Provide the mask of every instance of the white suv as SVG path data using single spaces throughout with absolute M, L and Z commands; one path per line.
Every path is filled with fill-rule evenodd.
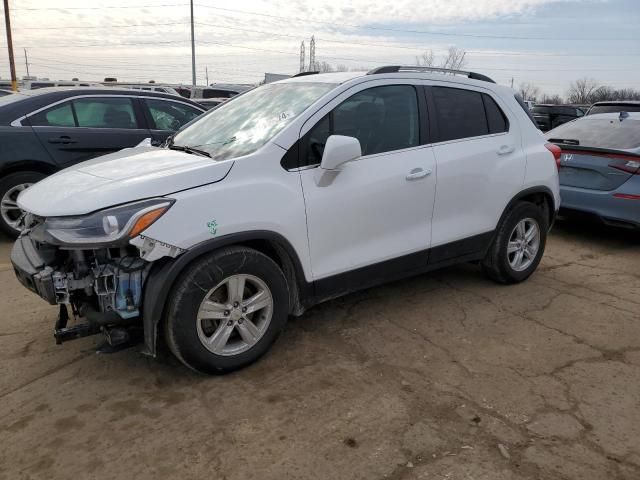
M 139 146 L 80 164 L 51 176 L 21 193 L 18 203 L 25 212 L 24 229 L 11 254 L 17 276 L 25 286 L 61 309 L 54 334 L 58 342 L 103 331 L 111 346 L 127 345 L 136 329 L 144 332 L 144 353 L 155 356 L 160 332 L 171 350 L 185 365 L 202 372 L 226 372 L 246 365 L 263 355 L 281 332 L 289 315 L 299 315 L 316 303 L 357 290 L 459 262 L 478 261 L 490 278 L 502 283 L 522 282 L 535 270 L 544 251 L 546 236 L 560 203 L 557 171 L 558 147 L 547 144 L 513 91 L 475 73 L 391 66 L 364 73 L 307 74 L 263 86 L 239 96 L 188 125 L 161 148 Z M 69 307 L 77 322 L 67 326 Z

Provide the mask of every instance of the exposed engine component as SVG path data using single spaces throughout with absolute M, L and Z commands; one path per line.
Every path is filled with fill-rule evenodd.
M 121 249 L 105 249 L 90 251 L 73 250 L 61 252 L 65 258 L 54 266 L 47 266 L 33 277 L 35 287 L 39 294 L 51 304 L 71 305 L 78 312 L 85 304 L 89 304 L 95 311 L 107 313 L 114 312 L 124 319 L 138 316 L 143 284 L 151 264 L 125 248 Z

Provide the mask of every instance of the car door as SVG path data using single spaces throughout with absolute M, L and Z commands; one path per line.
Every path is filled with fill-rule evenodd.
M 491 92 L 472 88 L 454 88 L 446 86 L 432 86 L 427 89 L 432 121 L 435 125 L 436 142 L 433 148 L 437 163 L 438 183 L 433 216 L 432 235 L 433 249 L 431 263 L 472 253 L 476 249 L 481 248 L 487 233 L 492 232 L 505 206 L 524 182 L 525 158 L 516 124 L 510 125 L 507 107 Z M 453 248 L 438 248 L 447 245 Z
M 28 121 L 36 134 L 56 163 L 63 167 L 136 145 L 149 136 L 149 132 L 143 125 L 136 111 L 136 98 L 129 96 L 106 96 L 87 96 L 77 97 L 48 107 L 28 116 Z
M 320 111 L 305 125 L 300 143 L 301 178 L 305 201 L 312 272 L 316 281 L 342 273 L 385 262 L 378 273 L 377 278 L 422 268 L 426 265 L 426 252 L 430 244 L 430 226 L 435 190 L 435 160 L 431 147 L 426 144 L 426 105 L 421 91 L 414 86 L 401 83 L 397 85 L 383 85 L 344 93 Z M 360 141 L 363 156 L 344 165 L 329 184 L 318 183 L 319 166 L 326 141 L 330 135 L 352 136 Z M 366 283 L 376 278 L 376 274 L 365 269 L 370 275 L 359 280 Z
M 151 98 L 147 97 L 142 99 L 142 107 L 150 129 L 153 144 L 160 144 L 170 135 L 181 128 L 188 123 L 204 113 L 205 109 L 199 109 L 191 105 L 177 101 L 160 97 L 156 98 Z

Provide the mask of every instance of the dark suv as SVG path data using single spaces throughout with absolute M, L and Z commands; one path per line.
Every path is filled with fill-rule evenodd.
M 532 113 L 538 127 L 543 131 L 547 131 L 580 117 L 584 116 L 585 112 L 580 108 L 575 106 L 567 105 L 538 104 L 533 107 Z
M 79 162 L 136 145 L 146 138 L 151 138 L 153 143 L 161 143 L 168 136 L 204 112 L 204 107 L 181 97 L 160 93 L 122 89 L 92 87 L 88 88 L 49 88 L 1 97 L 0 103 L 0 229 L 12 236 L 18 235 L 17 222 L 22 214 L 16 203 L 17 197 L 21 191 L 50 174 Z

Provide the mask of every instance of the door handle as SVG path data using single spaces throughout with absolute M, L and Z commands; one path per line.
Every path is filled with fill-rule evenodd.
M 511 153 L 515 150 L 515 147 L 511 145 L 502 145 L 499 149 L 497 153 L 499 155 L 505 155 Z
M 48 139 L 48 143 L 53 144 L 74 144 L 78 142 L 76 141 L 71 139 L 71 137 L 67 136 L 61 136 L 59 137 L 53 137 Z
M 409 174 L 407 174 L 406 179 L 408 181 L 420 179 L 426 177 L 432 173 L 431 169 L 413 168 Z

